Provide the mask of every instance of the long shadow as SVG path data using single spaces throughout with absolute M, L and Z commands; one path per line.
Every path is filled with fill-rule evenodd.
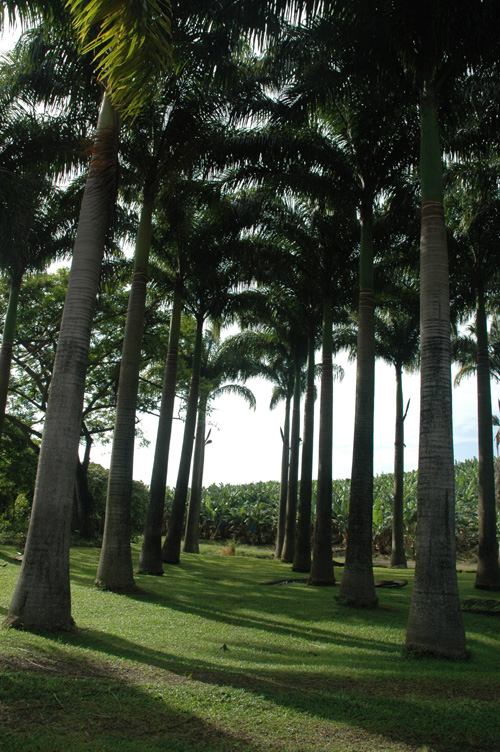
M 134 752 L 144 747 L 161 752 L 168 748 L 179 752 L 203 752 L 211 748 L 227 752 L 241 750 L 245 752 L 268 752 L 269 746 L 264 747 L 236 731 L 230 732 L 177 704 L 175 693 L 144 690 L 127 675 L 121 676 L 115 667 L 83 658 L 69 664 L 65 652 L 55 647 L 53 641 L 49 652 L 38 659 L 46 664 L 23 665 L 14 661 L 4 663 L 0 677 L 0 697 L 2 701 L 2 749 L 48 750 L 57 751 L 72 748 L 77 734 L 88 749 Z M 168 681 L 164 686 L 168 691 Z
M 146 602 L 180 613 L 194 614 L 206 620 L 208 637 L 213 622 L 242 628 L 246 633 L 232 632 L 231 653 L 217 655 L 217 659 L 193 656 L 178 656 L 167 650 L 158 650 L 120 636 L 92 629 L 85 629 L 57 639 L 88 651 L 96 651 L 109 659 L 119 658 L 160 671 L 191 677 L 209 687 L 217 688 L 230 686 L 248 693 L 249 697 L 263 698 L 270 706 L 308 715 L 326 724 L 350 726 L 369 735 L 378 734 L 393 741 L 411 745 L 432 744 L 432 751 L 498 752 L 499 718 L 493 703 L 500 699 L 499 680 L 488 686 L 464 664 L 462 676 L 455 664 L 442 663 L 444 676 L 440 679 L 433 662 L 405 661 L 396 655 L 399 646 L 396 642 L 365 637 L 332 628 L 336 612 L 344 624 L 357 626 L 375 623 L 389 625 L 393 615 L 399 623 L 405 603 L 398 591 L 387 592 L 384 601 L 394 603 L 391 613 L 354 611 L 335 605 L 332 591 L 302 591 L 300 586 L 281 589 L 270 599 L 262 595 L 262 586 L 252 581 L 246 568 L 246 581 L 235 584 L 228 581 L 231 576 L 219 566 L 196 566 L 171 579 L 175 588 L 186 587 L 180 593 L 158 581 L 153 585 L 147 577 L 137 581 L 149 591 L 128 595 L 125 599 Z M 269 644 L 273 635 L 292 637 L 300 643 L 286 646 L 294 666 L 276 666 L 276 648 Z M 330 652 L 328 670 L 323 670 L 307 641 L 326 643 Z M 353 650 L 351 676 L 331 658 L 337 646 L 342 647 L 340 660 L 345 660 L 347 647 Z M 204 598 L 209 596 L 209 606 L 200 605 L 199 589 L 192 587 L 194 579 L 203 587 Z M 373 651 L 387 658 L 375 673 L 373 669 Z M 297 600 L 302 596 L 315 602 L 315 609 L 308 613 L 307 605 Z M 499 648 L 491 646 L 492 661 L 498 665 Z M 78 573 L 79 584 L 90 587 L 89 579 Z M 260 750 L 257 745 L 242 747 L 238 736 L 237 749 Z M 318 618 L 329 622 L 329 628 L 317 627 Z M 318 617 L 317 602 L 324 604 L 323 614 Z M 233 613 L 236 603 L 244 612 Z M 294 618 L 300 619 L 300 624 L 292 624 Z M 371 665 L 371 673 L 362 670 Z
M 83 630 L 67 639 L 72 644 L 105 654 L 109 658 L 119 658 L 167 672 L 173 672 L 214 687 L 233 687 L 263 699 L 272 706 L 307 714 L 329 724 L 347 724 L 362 730 L 367 734 L 378 734 L 393 741 L 409 744 L 431 744 L 434 752 L 450 752 L 459 749 L 465 752 L 497 752 L 500 735 L 500 719 L 497 713 L 492 714 L 500 697 L 500 685 L 486 687 L 482 697 L 474 693 L 474 686 L 466 681 L 450 690 L 446 683 L 436 684 L 435 671 L 433 680 L 412 686 L 411 679 L 420 678 L 421 662 L 406 663 L 406 675 L 386 679 L 382 669 L 379 675 L 357 678 L 355 669 L 351 678 L 344 673 L 318 677 L 317 664 L 309 668 L 304 665 L 294 671 L 284 670 L 276 671 L 276 666 L 259 665 L 251 673 L 245 669 L 236 671 L 229 666 L 221 666 L 199 658 L 183 658 L 169 652 L 148 648 L 121 637 L 94 630 Z M 239 654 L 249 649 L 251 654 L 257 646 L 237 645 L 232 649 Z M 475 730 L 476 740 L 472 739 L 471 728 Z

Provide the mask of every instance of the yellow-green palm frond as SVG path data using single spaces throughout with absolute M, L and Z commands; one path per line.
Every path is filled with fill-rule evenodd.
M 123 116 L 133 118 L 152 96 L 156 74 L 168 68 L 171 63 L 171 6 L 169 0 L 66 0 L 83 52 L 92 52 L 96 63 L 98 76 L 104 82 L 113 104 Z

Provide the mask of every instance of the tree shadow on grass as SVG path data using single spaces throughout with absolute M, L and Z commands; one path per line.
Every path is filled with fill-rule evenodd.
M 40 750 L 44 752 L 87 752 L 92 749 L 101 752 L 157 752 L 205 752 L 209 750 L 232 752 L 237 749 L 246 752 L 267 752 L 269 747 L 264 747 L 244 733 L 229 731 L 189 710 L 177 700 L 175 691 L 185 679 L 165 672 L 160 686 L 155 682 L 146 689 L 147 682 L 139 666 L 114 665 L 81 656 L 78 661 L 69 659 L 65 650 L 56 648 L 52 641 L 49 650 L 28 657 L 29 651 L 0 660 L 0 697 L 2 709 L 2 739 L 6 749 Z
M 497 752 L 500 735 L 500 719 L 495 711 L 500 697 L 500 686 L 486 687 L 480 692 L 466 681 L 460 686 L 450 686 L 444 682 L 418 682 L 416 670 L 413 683 L 407 682 L 408 677 L 385 677 L 383 669 L 375 676 L 357 676 L 355 669 L 351 677 L 334 672 L 318 676 L 317 666 L 302 666 L 293 671 L 256 662 L 253 670 L 248 666 L 235 670 L 235 666 L 221 665 L 199 658 L 180 657 L 166 651 L 152 649 L 126 639 L 94 630 L 83 630 L 67 640 L 82 647 L 103 654 L 109 659 L 119 658 L 134 664 L 189 678 L 215 690 L 230 687 L 245 692 L 251 706 L 253 697 L 262 700 L 278 714 L 288 711 L 285 718 L 314 718 L 326 733 L 341 725 L 360 730 L 369 737 L 375 735 L 399 744 L 409 745 L 408 750 L 425 743 L 435 752 Z M 249 645 L 234 645 L 233 652 L 242 654 Z M 373 750 L 372 745 L 358 748 Z M 259 646 L 250 645 L 251 652 Z

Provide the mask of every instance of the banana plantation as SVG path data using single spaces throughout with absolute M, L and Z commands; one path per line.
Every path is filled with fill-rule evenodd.
M 498 327 L 500 236 L 499 78 L 500 18 L 495 0 L 435 0 L 409 4 L 401 0 L 229 0 L 112 2 L 108 0 L 1 1 L 4 27 L 20 19 L 23 33 L 0 63 L 1 309 L 4 322 L 0 362 L 0 509 L 2 534 L 26 537 L 15 591 L 7 593 L 5 625 L 30 630 L 66 630 L 73 627 L 69 550 L 76 537 L 101 543 L 94 585 L 120 595 L 135 592 L 137 576 L 151 580 L 199 551 L 199 539 L 235 539 L 273 546 L 274 557 L 305 575 L 310 589 L 336 586 L 341 605 L 376 609 L 373 551 L 387 554 L 392 568 L 405 568 L 415 558 L 415 577 L 406 630 L 406 652 L 460 658 L 468 655 L 456 573 L 457 546 L 476 560 L 475 589 L 500 591 L 491 381 L 499 378 Z M 247 382 L 257 376 L 273 384 L 272 406 L 282 411 L 280 483 L 204 487 L 203 472 L 213 399 L 224 393 L 237 395 L 252 408 L 256 400 Z M 357 365 L 351 478 L 334 482 L 333 381 L 342 376 L 335 357 L 346 350 Z M 394 474 L 374 477 L 375 359 L 389 363 L 395 374 Z M 478 460 L 454 466 L 451 363 L 477 382 Z M 419 371 L 421 383 L 418 471 L 404 474 L 404 374 Z M 137 418 L 144 413 L 158 418 L 149 486 L 133 480 L 134 446 L 142 440 Z M 175 487 L 166 489 L 173 419 L 185 423 Z M 92 445 L 107 443 L 112 447 L 109 472 L 91 463 Z M 333 547 L 344 546 L 341 572 L 333 556 Z M 315 434 L 318 463 L 312 466 Z

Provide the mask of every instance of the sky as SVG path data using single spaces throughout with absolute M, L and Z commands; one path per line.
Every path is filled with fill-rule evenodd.
M 242 483 L 280 479 L 281 443 L 280 429 L 284 421 L 284 403 L 279 404 L 273 411 L 268 410 L 273 386 L 261 379 L 252 379 L 246 383 L 256 396 L 257 406 L 254 413 L 240 397 L 226 395 L 214 401 L 212 414 L 209 419 L 212 441 L 206 448 L 204 487 L 214 483 Z M 333 451 L 333 478 L 349 478 L 351 473 L 355 394 L 356 366 L 342 355 L 335 361 L 345 369 L 344 380 L 334 384 Z M 375 382 L 375 404 L 374 473 L 393 472 L 396 384 L 394 367 L 377 360 Z M 463 460 L 477 455 L 476 382 L 473 377 L 462 380 L 460 387 L 453 389 L 453 417 L 455 460 Z M 403 379 L 404 401 L 411 400 L 405 424 L 405 470 L 417 469 L 418 459 L 419 399 L 420 374 L 405 375 Z M 136 445 L 134 465 L 134 478 L 149 484 L 152 466 L 157 426 L 157 420 L 152 416 L 147 416 L 141 420 L 142 429 L 151 443 L 148 448 Z M 175 420 L 172 434 L 167 485 L 175 486 L 184 426 L 181 420 Z M 92 461 L 108 466 L 110 461 L 110 446 L 100 448 L 96 446 L 92 449 Z M 492 384 L 492 405 L 497 407 L 500 396 L 500 388 Z M 319 397 L 316 402 L 315 444 L 317 448 Z M 317 457 L 315 453 L 313 473 L 317 475 Z M 458 369 L 453 366 L 453 377 Z M 498 413 L 494 406 L 492 411 Z

